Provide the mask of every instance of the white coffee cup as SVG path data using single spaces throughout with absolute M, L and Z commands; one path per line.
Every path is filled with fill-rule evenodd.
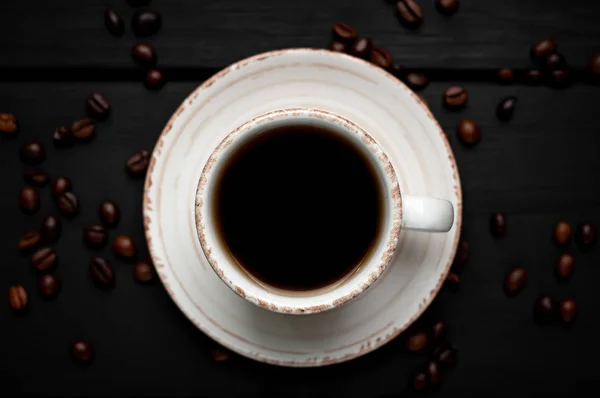
M 402 195 L 395 170 L 385 153 L 370 135 L 354 123 L 342 117 L 322 110 L 295 108 L 278 110 L 253 118 L 228 134 L 214 150 L 204 166 L 198 184 L 195 201 L 196 228 L 202 248 L 207 259 L 218 276 L 236 293 L 247 300 L 265 309 L 286 314 L 311 314 L 335 308 L 352 300 L 372 286 L 388 267 L 397 249 L 401 229 L 443 233 L 450 230 L 454 222 L 454 208 L 450 201 L 437 198 Z M 293 124 L 314 125 L 338 134 L 356 144 L 376 170 L 384 191 L 384 211 L 383 231 L 372 253 L 351 276 L 325 287 L 308 291 L 289 291 L 267 285 L 253 277 L 232 259 L 226 243 L 219 239 L 215 229 L 216 222 L 212 199 L 218 174 L 233 153 L 264 131 Z

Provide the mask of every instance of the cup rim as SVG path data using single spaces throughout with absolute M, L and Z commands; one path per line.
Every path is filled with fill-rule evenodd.
M 305 108 L 284 108 L 264 113 L 247 121 L 226 135 L 211 153 L 204 165 L 197 186 L 195 200 L 195 225 L 201 247 L 207 260 L 218 277 L 237 295 L 258 306 L 271 311 L 287 314 L 313 314 L 339 307 L 357 297 L 374 284 L 389 266 L 397 248 L 400 234 L 402 215 L 402 198 L 400 187 L 394 167 L 388 157 L 371 135 L 350 120 L 336 114 L 319 109 Z M 212 230 L 208 218 L 204 214 L 204 208 L 208 201 L 206 187 L 216 172 L 215 167 L 222 159 L 227 148 L 243 139 L 248 132 L 265 123 L 300 116 L 319 119 L 338 124 L 342 129 L 360 139 L 380 173 L 383 180 L 384 198 L 389 209 L 384 229 L 379 239 L 376 247 L 384 250 L 376 250 L 364 269 L 371 271 L 360 280 L 351 281 L 358 276 L 351 276 L 350 280 L 343 282 L 341 286 L 348 284 L 352 289 L 346 288 L 344 294 L 326 298 L 321 304 L 305 305 L 291 303 L 296 297 L 290 295 L 290 303 L 285 305 L 277 305 L 268 298 L 269 293 L 262 296 L 244 289 L 229 276 L 214 256 L 213 247 L 209 245 L 207 236 Z M 382 251 L 377 259 L 377 251 Z M 328 293 L 336 290 L 339 286 Z

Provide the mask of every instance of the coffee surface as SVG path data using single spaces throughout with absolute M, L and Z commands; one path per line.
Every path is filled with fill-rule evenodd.
M 288 290 L 311 290 L 332 284 L 355 271 L 368 256 L 376 243 L 381 228 L 383 209 L 382 191 L 378 175 L 366 156 L 354 143 L 330 130 L 308 125 L 294 125 L 269 129 L 248 141 L 233 154 L 219 173 L 213 198 L 218 234 L 233 258 L 251 276 L 269 285 Z

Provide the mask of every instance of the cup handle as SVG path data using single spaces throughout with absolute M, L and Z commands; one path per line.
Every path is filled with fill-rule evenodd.
M 452 203 L 447 200 L 429 197 L 415 196 L 402 196 L 402 202 L 403 206 L 402 227 L 407 229 L 431 232 L 447 232 L 451 229 L 454 222 L 454 208 Z

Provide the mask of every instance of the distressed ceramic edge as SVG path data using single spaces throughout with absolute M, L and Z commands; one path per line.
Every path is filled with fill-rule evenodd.
M 446 147 L 449 161 L 453 170 L 453 179 L 455 192 L 457 196 L 457 216 L 455 220 L 456 233 L 450 257 L 435 287 L 430 291 L 429 296 L 419 306 L 418 310 L 402 327 L 395 327 L 392 332 L 383 338 L 352 354 L 347 354 L 340 358 L 332 359 L 325 358 L 321 361 L 310 359 L 303 361 L 282 361 L 265 358 L 253 352 L 247 352 L 235 347 L 225 346 L 233 351 L 241 355 L 254 360 L 278 366 L 297 367 L 320 367 L 344 362 L 362 356 L 379 348 L 392 340 L 408 328 L 427 309 L 439 292 L 449 272 L 455 257 L 460 238 L 462 225 L 462 210 L 463 206 L 462 189 L 457 164 L 447 136 L 423 100 L 402 82 L 388 72 L 366 61 L 352 56 L 323 49 L 307 48 L 293 48 L 262 53 L 239 61 L 223 69 L 204 82 L 185 98 L 169 120 L 162 131 L 153 150 L 146 176 L 144 185 L 143 204 L 143 218 L 144 230 L 148 245 L 149 252 L 157 271 L 164 266 L 160 261 L 152 245 L 152 236 L 150 235 L 151 213 L 154 212 L 149 195 L 152 184 L 152 172 L 158 158 L 162 155 L 161 151 L 166 137 L 171 130 L 174 123 L 185 111 L 187 103 L 191 103 L 198 96 L 200 91 L 211 86 L 218 80 L 234 70 L 241 68 L 250 63 L 258 62 L 288 53 L 322 53 L 347 59 L 351 62 L 361 63 L 369 68 L 375 73 L 383 74 L 393 84 L 405 91 L 422 109 L 437 129 Z M 162 283 L 172 300 L 193 324 L 200 330 L 219 343 L 219 339 L 186 311 L 171 289 L 163 273 L 157 272 Z

